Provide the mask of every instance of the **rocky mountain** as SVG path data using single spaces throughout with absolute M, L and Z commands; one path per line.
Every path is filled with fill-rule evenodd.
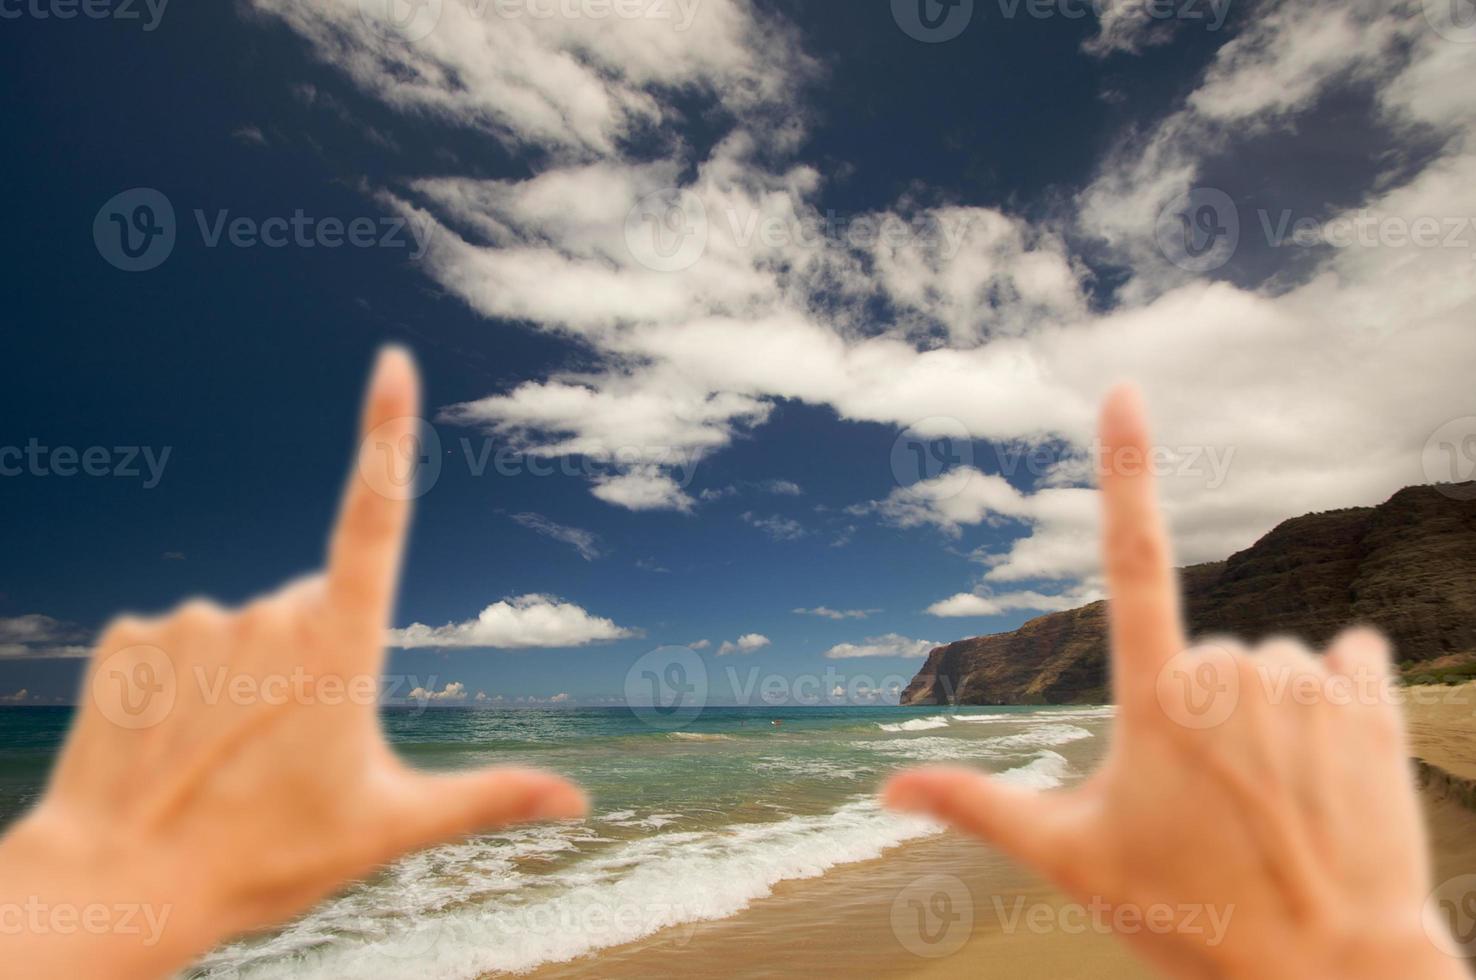
M 1476 652 L 1476 481 L 1466 484 L 1406 487 L 1378 506 L 1310 514 L 1285 521 L 1247 549 L 1221 561 L 1181 569 L 1186 618 L 1192 635 L 1232 633 L 1250 641 L 1273 634 L 1292 634 L 1314 644 L 1324 643 L 1347 624 L 1367 622 L 1389 634 L 1402 661 L 1430 661 L 1452 654 Z M 1041 616 L 1010 632 L 967 639 L 934 649 L 902 696 L 902 704 L 991 704 L 1102 703 L 1108 699 L 1105 601 Z

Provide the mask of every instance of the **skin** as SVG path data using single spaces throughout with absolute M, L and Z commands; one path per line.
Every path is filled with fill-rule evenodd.
M 232 611 L 195 600 L 158 619 L 122 618 L 109 625 L 98 642 L 72 730 L 41 802 L 0 841 L 0 909 L 12 909 L 0 924 L 0 976 L 154 978 L 174 971 L 227 938 L 285 921 L 352 880 L 406 853 L 471 833 L 525 820 L 579 818 L 588 808 L 581 790 L 553 774 L 508 768 L 445 776 L 418 772 L 401 763 L 382 738 L 375 702 L 411 511 L 402 488 L 405 460 L 382 450 L 410 434 L 420 405 L 417 372 L 406 352 L 390 348 L 380 356 L 366 401 L 360 462 L 353 470 L 323 571 Z M 127 677 L 159 688 L 140 714 L 137 690 L 125 700 Z
M 1041 793 L 1013 787 L 968 769 L 939 767 L 907 771 L 891 779 L 882 796 L 893 808 L 929 814 L 1004 851 L 1083 903 L 1104 902 L 1131 915 L 1160 904 L 1213 906 L 1231 922 L 1218 943 L 1205 929 L 1124 930 L 1127 943 L 1166 975 L 1189 978 L 1229 977 L 1466 978 L 1461 962 L 1440 952 L 1420 918 L 1430 887 L 1424 830 L 1410 770 L 1400 708 L 1391 693 L 1388 644 L 1374 631 L 1356 628 L 1339 636 L 1320 659 L 1292 640 L 1271 641 L 1250 652 L 1229 640 L 1189 649 L 1180 615 L 1178 584 L 1151 477 L 1140 464 L 1150 446 L 1141 398 L 1130 387 L 1110 395 L 1101 418 L 1105 565 L 1110 591 L 1111 672 L 1117 715 L 1107 760 L 1101 769 L 1077 787 Z
M 374 705 L 410 514 L 402 458 L 382 450 L 410 436 L 419 407 L 418 379 L 408 355 L 392 348 L 380 358 L 366 403 L 361 450 L 330 545 L 326 571 L 232 611 L 195 601 L 158 620 L 116 620 L 99 641 L 72 731 L 42 801 L 0 841 L 0 976 L 141 978 L 167 975 L 228 938 L 279 923 L 403 853 L 522 820 L 576 818 L 588 810 L 581 790 L 553 774 L 508 768 L 453 775 L 419 774 L 400 763 L 383 739 Z M 1290 698 L 1299 681 L 1328 692 L 1339 682 L 1387 682 L 1388 647 L 1368 630 L 1345 633 L 1319 661 L 1291 642 L 1266 645 L 1252 655 L 1229 644 L 1185 653 L 1176 582 L 1150 479 L 1126 461 L 1148 458 L 1142 407 L 1132 390 L 1119 390 L 1104 410 L 1106 542 L 1118 722 L 1106 766 L 1078 788 L 1043 795 L 1020 791 L 964 769 L 915 770 L 895 777 L 884 793 L 894 807 L 929 813 L 1006 850 L 1081 900 L 1131 908 L 1205 902 L 1233 912 L 1222 942 L 1200 933 L 1136 930 L 1126 937 L 1147 959 L 1175 977 L 1465 977 L 1457 961 L 1438 952 L 1420 922 L 1428 885 L 1423 834 L 1398 712 L 1390 698 Z M 1236 681 L 1232 710 L 1203 712 L 1173 670 L 1185 659 L 1213 666 L 1216 686 Z

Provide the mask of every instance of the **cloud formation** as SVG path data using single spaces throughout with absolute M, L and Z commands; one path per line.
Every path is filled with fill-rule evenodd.
M 859 643 L 842 643 L 831 647 L 824 655 L 827 659 L 846 659 L 880 657 L 904 657 L 908 658 L 924 656 L 933 648 L 939 645 L 935 641 L 912 639 L 895 633 L 888 633 L 883 635 L 870 637 Z
M 488 606 L 475 619 L 433 627 L 418 623 L 390 632 L 389 645 L 398 648 L 488 648 L 509 649 L 578 647 L 596 642 L 623 639 L 639 635 L 638 631 L 618 626 L 610 619 L 594 616 L 579 606 L 548 595 L 528 594 L 499 601 Z
M 770 645 L 771 641 L 768 637 L 758 633 L 748 633 L 738 637 L 735 641 L 725 641 L 721 643 L 716 652 L 716 656 L 724 656 L 734 654 L 749 654 Z
M 591 561 L 598 559 L 602 554 L 598 541 L 598 536 L 590 531 L 559 524 L 537 513 L 525 512 L 511 515 L 514 521 L 535 532 L 570 545 L 575 548 L 584 560 Z
M 1329 96 L 1368 92 L 1367 125 L 1435 147 L 1425 159 L 1397 153 L 1378 160 L 1353 203 L 1319 205 L 1313 219 L 1328 229 L 1368 214 L 1410 223 L 1476 215 L 1476 104 L 1465 95 L 1476 69 L 1476 46 L 1444 38 L 1414 3 L 1359 0 L 1332 8 L 1306 0 L 1264 2 L 1159 119 L 1123 132 L 1066 209 L 1039 217 L 909 194 L 834 224 L 824 206 L 828 171 L 799 156 L 807 129 L 806 92 L 824 83 L 792 27 L 740 0 L 705 2 L 685 36 L 652 24 L 488 23 L 452 0 L 442 25 L 422 41 L 387 40 L 364 24 L 355 2 L 255 1 L 309 39 L 320 56 L 391 107 L 492 133 L 528 162 L 529 176 L 509 179 L 438 173 L 377 191 L 385 207 L 435 226 L 424 267 L 437 284 L 489 319 L 520 322 L 580 346 L 577 364 L 446 409 L 444 419 L 490 431 L 526 453 L 587 455 L 613 467 L 590 485 L 596 498 L 627 509 L 691 511 L 690 466 L 763 427 L 782 399 L 829 408 L 837 417 L 1004 445 L 1055 446 L 1062 461 L 1027 482 L 959 469 L 902 484 L 867 511 L 900 528 L 935 528 L 950 537 L 984 524 L 1011 526 L 1020 536 L 985 561 L 987 581 L 1079 584 L 1097 568 L 1089 453 L 1097 401 L 1113 381 L 1131 377 L 1145 390 L 1160 444 L 1181 454 L 1160 481 L 1181 562 L 1223 558 L 1295 513 L 1375 503 L 1403 485 L 1430 481 L 1423 446 L 1442 425 L 1469 415 L 1469 365 L 1476 362 L 1474 241 L 1418 246 L 1405 234 L 1286 252 L 1274 275 L 1193 266 L 1164 244 L 1170 206 L 1259 141 L 1285 137 Z M 1127 3 L 1104 3 L 1095 53 L 1131 52 L 1162 39 Z M 720 132 L 699 144 L 679 138 L 693 111 L 706 111 Z M 1269 237 L 1249 198 L 1236 203 L 1240 238 Z M 1222 479 L 1183 460 L 1212 450 L 1234 457 Z
M 91 633 L 79 625 L 59 620 L 43 614 L 27 614 L 18 617 L 0 618 L 0 658 L 28 659 L 75 658 L 90 656 Z

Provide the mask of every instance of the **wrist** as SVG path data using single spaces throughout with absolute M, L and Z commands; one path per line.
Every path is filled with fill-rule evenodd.
M 202 920 L 198 909 L 182 908 L 161 874 L 163 866 L 137 850 L 119 848 L 73 824 L 59 810 L 42 808 L 27 815 L 0 838 L 0 962 L 26 962 L 28 976 L 42 978 L 86 975 L 127 980 L 165 976 L 184 966 L 216 940 L 194 926 Z

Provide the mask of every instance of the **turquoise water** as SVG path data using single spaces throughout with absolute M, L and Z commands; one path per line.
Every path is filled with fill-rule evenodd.
M 887 773 L 908 763 L 959 762 L 981 766 L 1023 784 L 1047 789 L 1074 776 L 1068 746 L 1100 736 L 1111 715 L 1106 708 L 760 708 L 709 708 L 671 732 L 627 708 L 490 710 L 476 708 L 388 709 L 383 716 L 386 733 L 404 758 L 427 769 L 457 769 L 495 763 L 542 766 L 570 776 L 588 788 L 594 802 L 590 819 L 491 833 L 408 857 L 274 933 L 216 950 L 187 975 L 204 978 L 375 977 L 404 974 L 465 979 L 561 961 L 667 929 L 733 915 L 770 892 L 779 881 L 816 876 L 835 866 L 876 857 L 891 846 L 938 832 L 936 824 L 881 811 L 874 792 Z M 36 796 L 69 716 L 65 709 L 0 710 L 0 818 L 8 818 Z

